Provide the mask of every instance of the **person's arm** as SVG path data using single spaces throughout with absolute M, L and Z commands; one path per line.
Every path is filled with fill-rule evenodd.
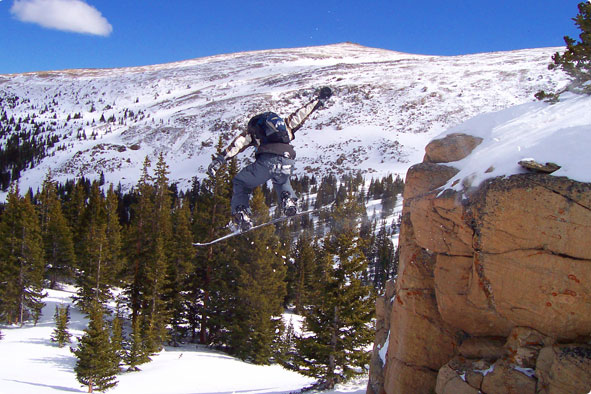
M 286 118 L 285 122 L 291 139 L 295 138 L 293 134 L 303 125 L 303 124 L 312 113 L 317 109 L 323 106 L 325 101 L 331 97 L 332 93 L 331 88 L 325 87 L 320 90 L 319 97 L 309 102 L 305 105 L 297 110 Z
M 293 139 L 293 134 L 302 126 L 305 121 L 315 110 L 321 106 L 319 98 L 311 101 L 305 105 L 294 112 L 285 119 L 286 126 L 290 134 L 290 138 Z
M 234 139 L 219 155 L 213 158 L 211 163 L 208 167 L 207 172 L 212 178 L 216 174 L 220 167 L 225 164 L 227 160 L 235 156 L 253 144 L 253 139 L 248 130 L 245 130 L 236 137 Z
M 223 159 L 225 161 L 235 156 L 240 153 L 253 144 L 253 139 L 250 133 L 246 129 L 236 137 L 234 139 L 222 152 Z

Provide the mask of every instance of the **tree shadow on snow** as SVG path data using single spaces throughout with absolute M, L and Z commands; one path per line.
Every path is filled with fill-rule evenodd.
M 23 343 L 39 345 L 43 345 L 53 347 L 57 347 L 56 343 L 51 341 L 51 339 L 39 338 L 26 338 L 28 339 L 23 339 L 21 342 Z
M 69 392 L 77 392 L 75 393 L 86 392 L 83 390 L 77 389 L 69 387 L 52 385 L 30 382 L 23 381 L 11 379 L 3 379 L 3 380 L 8 382 L 12 382 L 34 386 L 54 389 L 55 390 Z
M 76 362 L 76 360 L 74 356 L 57 355 L 59 356 L 46 357 L 34 359 L 31 359 L 31 362 L 36 363 L 45 364 L 43 365 L 51 364 L 56 367 L 60 370 L 68 372 L 73 372 Z

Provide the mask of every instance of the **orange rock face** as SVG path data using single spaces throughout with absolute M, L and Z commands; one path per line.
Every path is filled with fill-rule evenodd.
M 591 185 L 542 174 L 531 173 L 489 180 L 469 195 L 437 190 L 458 172 L 447 163 L 463 158 L 480 142 L 465 135 L 452 135 L 445 139 L 432 142 L 426 149 L 425 163 L 411 167 L 406 179 L 403 214 L 399 245 L 400 251 L 399 271 L 390 312 L 383 314 L 381 338 L 389 337 L 386 361 L 381 367 L 381 382 L 373 387 L 372 392 L 399 393 L 517 392 L 521 393 L 552 392 L 589 392 L 591 388 L 591 353 L 587 345 L 591 336 Z M 564 379 L 568 374 L 577 375 L 578 379 Z

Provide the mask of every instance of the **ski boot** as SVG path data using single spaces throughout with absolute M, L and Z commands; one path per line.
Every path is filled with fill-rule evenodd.
M 233 214 L 233 222 L 235 227 L 238 231 L 243 232 L 248 231 L 253 225 L 252 220 L 250 216 L 250 211 L 247 207 L 239 206 Z
M 297 200 L 296 198 L 292 198 L 289 192 L 283 192 L 282 195 L 282 202 L 283 212 L 285 216 L 292 216 L 296 215 L 297 211 Z

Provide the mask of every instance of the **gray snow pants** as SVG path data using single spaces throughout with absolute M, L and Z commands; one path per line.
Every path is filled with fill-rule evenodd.
M 248 208 L 250 199 L 253 189 L 271 179 L 276 190 L 280 202 L 284 192 L 289 193 L 289 197 L 295 198 L 295 193 L 290 183 L 290 178 L 295 163 L 293 159 L 289 159 L 278 155 L 265 153 L 258 156 L 254 162 L 240 170 L 233 180 L 233 193 L 231 203 L 231 207 L 232 213 L 235 213 L 238 207 L 242 206 Z

